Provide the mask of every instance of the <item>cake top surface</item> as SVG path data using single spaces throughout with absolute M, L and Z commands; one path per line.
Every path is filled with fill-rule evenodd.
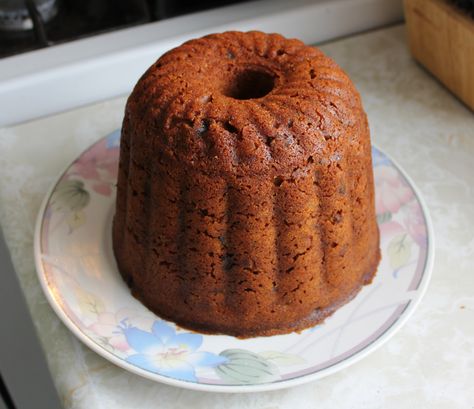
M 124 128 L 133 144 L 137 140 L 152 152 L 158 152 L 162 160 L 183 161 L 194 167 L 209 171 L 237 173 L 286 173 L 295 168 L 299 169 L 323 158 L 338 158 L 341 154 L 340 145 L 355 143 L 356 128 L 366 121 L 359 95 L 347 75 L 328 57 L 315 47 L 307 46 L 299 40 L 287 39 L 280 35 L 251 32 L 227 32 L 189 41 L 163 55 L 144 74 L 135 87 L 127 103 Z

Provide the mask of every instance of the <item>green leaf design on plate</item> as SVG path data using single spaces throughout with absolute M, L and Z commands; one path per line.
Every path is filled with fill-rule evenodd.
M 392 214 L 390 211 L 386 211 L 386 212 L 379 214 L 376 216 L 378 224 L 382 224 L 388 222 L 392 219 Z
M 402 233 L 395 236 L 391 241 L 388 246 L 388 253 L 391 267 L 396 270 L 406 264 L 410 258 L 411 254 L 411 245 L 412 243 L 407 233 Z
M 79 180 L 63 180 L 57 186 L 52 197 L 52 206 L 57 210 L 68 210 L 74 212 L 78 212 L 86 207 L 90 201 L 90 195 L 84 186 L 84 182 Z
M 272 362 L 260 355 L 243 349 L 227 349 L 218 354 L 227 358 L 226 362 L 220 365 L 215 369 L 218 376 L 223 380 L 232 384 L 252 384 L 272 382 L 281 379 L 278 367 Z
M 79 211 L 77 212 L 71 212 L 67 220 L 68 225 L 71 232 L 76 229 L 80 227 L 86 223 L 86 219 L 85 215 L 83 211 Z
M 258 354 L 264 358 L 268 361 L 270 361 L 279 366 L 288 366 L 302 364 L 306 361 L 301 357 L 297 355 L 279 352 L 277 351 L 265 351 Z

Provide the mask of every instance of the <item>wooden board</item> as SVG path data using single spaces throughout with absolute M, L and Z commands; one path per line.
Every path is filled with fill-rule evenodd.
M 449 89 L 474 111 L 474 19 L 459 10 L 446 0 L 405 0 L 404 2 L 410 50 L 413 56 L 445 85 Z

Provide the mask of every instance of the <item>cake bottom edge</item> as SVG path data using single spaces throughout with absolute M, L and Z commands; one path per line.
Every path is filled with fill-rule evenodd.
M 278 325 L 278 324 L 273 327 L 238 328 L 231 326 L 197 323 L 192 320 L 168 314 L 164 311 L 158 311 L 150 308 L 141 296 L 139 290 L 134 287 L 130 276 L 117 266 L 124 281 L 131 290 L 132 295 L 150 311 L 158 317 L 171 322 L 184 329 L 199 333 L 210 335 L 226 335 L 235 337 L 241 339 L 288 334 L 294 332 L 298 333 L 322 323 L 340 308 L 354 299 L 364 286 L 371 284 L 376 275 L 381 257 L 380 249 L 377 248 L 374 259 L 370 264 L 368 270 L 361 278 L 360 285 L 348 294 L 325 307 L 316 309 L 306 316 L 290 324 Z

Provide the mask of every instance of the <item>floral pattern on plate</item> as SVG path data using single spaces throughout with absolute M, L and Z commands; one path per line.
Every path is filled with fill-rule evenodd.
M 213 368 L 227 362 L 227 357 L 216 355 L 212 353 L 198 350 L 202 343 L 202 335 L 193 333 L 176 333 L 174 328 L 162 321 L 155 321 L 152 326 L 151 332 L 144 331 L 134 326 L 128 325 L 126 322 L 122 324 L 121 328 L 128 343 L 136 353 L 128 356 L 126 361 L 143 369 L 178 379 L 189 381 L 196 381 L 195 369 L 201 367 L 205 368 L 209 367 Z
M 173 385 L 202 390 L 233 392 L 277 389 L 319 378 L 353 363 L 386 341 L 406 320 L 413 311 L 428 284 L 432 259 L 432 239 L 426 212 L 413 186 L 401 170 L 380 150 L 373 148 L 377 216 L 381 235 L 382 260 L 373 283 L 364 287 L 356 297 L 322 324 L 299 333 L 241 340 L 230 336 L 192 333 L 154 315 L 132 296 L 117 271 L 111 245 L 111 221 L 113 216 L 119 151 L 119 131 L 115 131 L 84 152 L 62 175 L 46 199 L 38 220 L 35 242 L 35 254 L 39 278 L 48 299 L 60 318 L 84 343 L 114 363 L 143 376 Z

